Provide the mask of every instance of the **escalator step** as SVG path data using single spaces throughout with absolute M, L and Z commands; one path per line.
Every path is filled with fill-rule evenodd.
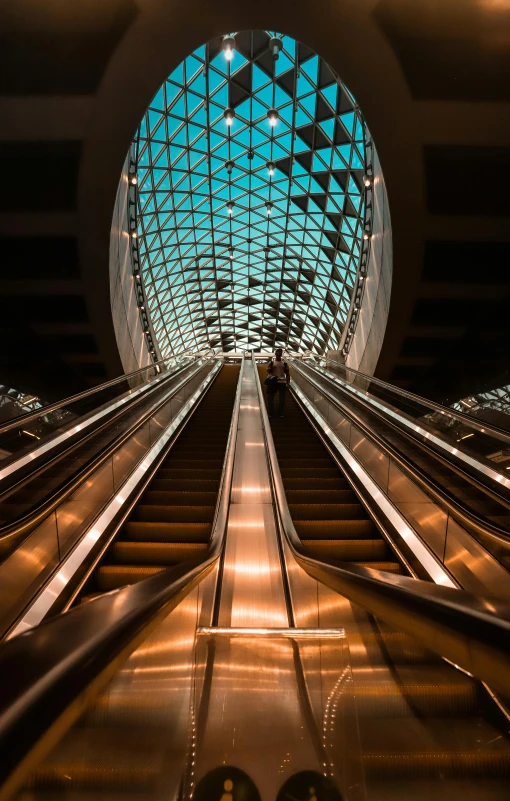
M 123 587 L 128 584 L 132 584 L 142 580 L 163 571 L 167 567 L 141 566 L 125 566 L 105 565 L 98 568 L 95 574 L 98 589 L 102 592 L 106 592 Z
M 321 560 L 354 561 L 383 560 L 388 554 L 388 547 L 385 541 L 378 539 L 376 540 L 366 539 L 354 540 L 301 540 L 310 556 Z
M 349 489 L 349 486 L 346 480 L 339 476 L 330 478 L 288 477 L 283 480 L 287 495 L 289 490 L 311 490 L 315 489 L 322 490 L 330 489 L 338 491 Z
M 283 479 L 296 477 L 301 478 L 319 479 L 322 478 L 338 478 L 339 474 L 338 468 L 329 461 L 329 466 L 325 467 L 295 466 L 293 460 L 291 465 L 287 466 L 284 466 L 281 459 L 279 459 L 279 463 L 281 474 Z
M 334 503 L 345 504 L 355 504 L 358 498 L 352 490 L 345 489 L 339 490 L 326 488 L 316 489 L 286 489 L 287 500 L 289 504 L 330 504 Z
M 504 752 L 463 749 L 449 751 L 438 748 L 432 751 L 404 752 L 371 752 L 363 754 L 363 764 L 365 775 L 369 778 L 397 778 L 401 780 L 427 778 L 464 778 L 468 779 L 510 777 L 510 751 Z
M 289 508 L 291 515 L 294 520 L 306 521 L 313 520 L 361 520 L 366 519 L 366 512 L 363 506 L 359 503 L 335 504 L 302 504 L 290 503 Z
M 31 798 L 39 797 L 39 791 L 52 790 L 54 800 L 57 792 L 67 799 L 67 791 L 97 791 L 97 799 L 109 797 L 109 790 L 126 792 L 125 798 L 131 798 L 131 792 L 145 792 L 151 797 L 165 768 L 165 751 L 159 742 L 160 732 L 145 730 L 143 738 L 129 730 L 93 728 L 77 728 L 69 732 L 47 759 L 33 771 L 25 789 L 32 791 Z M 87 759 L 87 754 L 96 759 Z
M 183 543 L 155 542 L 121 542 L 114 543 L 112 550 L 112 559 L 117 563 L 125 565 L 174 565 L 206 554 L 208 547 L 208 543 L 193 543 L 187 542 Z
M 211 523 L 194 523 L 144 522 L 128 521 L 123 528 L 123 537 L 132 542 L 208 542 L 211 530 Z
M 397 574 L 403 574 L 403 570 L 401 566 L 398 562 L 380 561 L 376 561 L 372 562 L 356 562 L 357 566 L 363 567 L 370 568 L 375 570 Z
M 187 457 L 185 458 L 172 460 L 172 469 L 177 470 L 182 475 L 185 470 L 195 469 L 216 470 L 221 473 L 223 463 L 223 459 L 203 459 L 199 458 L 191 459 Z M 163 476 L 161 477 L 165 477 L 165 468 L 162 468 Z M 191 468 L 190 466 L 192 461 L 193 467 Z
M 209 468 L 184 468 L 164 467 L 164 466 L 157 472 L 157 479 L 171 480 L 176 479 L 189 480 L 202 479 L 219 481 L 221 477 L 221 472 L 222 466 Z
M 156 478 L 150 483 L 150 490 L 163 491 L 169 491 L 182 490 L 184 493 L 189 492 L 213 492 L 216 500 L 219 482 L 215 479 L 183 478 L 176 477 L 172 479 Z
M 133 509 L 132 519 L 136 521 L 151 522 L 211 522 L 214 515 L 215 506 L 211 505 L 205 506 L 169 506 L 140 504 Z
M 215 505 L 217 497 L 217 493 L 204 491 L 160 490 L 154 490 L 151 488 L 144 493 L 142 500 L 142 504 L 160 505 L 168 506 L 172 505 L 207 506 L 211 506 Z
M 337 470 L 332 459 L 328 455 L 321 458 L 308 459 L 298 458 L 287 458 L 285 455 L 278 459 L 281 468 L 290 468 L 294 469 L 302 467 L 314 471 L 319 468 L 333 468 L 336 474 Z
M 381 801 L 432 801 L 457 801 L 461 799 L 465 801 L 508 801 L 508 783 L 503 779 L 477 779 L 475 785 L 471 780 L 455 779 L 450 778 L 446 781 L 408 778 L 404 781 L 393 780 L 385 781 L 371 781 L 369 785 L 369 797 Z
M 334 539 L 332 540 L 351 539 L 368 539 L 373 538 L 377 533 L 377 529 L 374 523 L 370 520 L 363 520 L 295 520 L 294 524 L 296 531 L 301 539 L 315 540 L 316 539 L 323 540 Z
M 431 664 L 444 664 L 439 655 L 422 647 L 416 640 L 401 632 L 396 631 L 376 632 L 371 627 L 368 632 L 353 633 L 349 634 L 349 645 L 352 661 L 359 658 L 364 666 L 367 660 L 374 669 L 379 665 L 387 666 L 387 654 L 393 664 L 415 665 L 427 666 Z
M 429 683 L 416 681 L 396 684 L 392 682 L 381 683 L 375 682 L 355 682 L 348 686 L 347 691 L 356 696 L 356 712 L 363 717 L 406 717 L 412 714 L 422 717 L 446 717 L 475 716 L 478 710 L 478 695 L 475 683 L 461 674 L 448 670 L 448 675 L 439 676 L 437 682 Z M 461 679 L 452 682 L 450 678 Z

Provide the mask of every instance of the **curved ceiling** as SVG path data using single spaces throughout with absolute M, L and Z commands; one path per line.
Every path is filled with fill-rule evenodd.
M 228 60 L 221 36 L 199 48 L 175 69 L 157 93 L 144 116 L 136 137 L 138 247 L 146 302 L 162 357 L 188 348 L 265 349 L 280 345 L 295 350 L 321 351 L 338 346 L 351 301 L 360 254 L 365 210 L 363 187 L 367 133 L 357 102 L 327 64 L 309 48 L 284 35 L 271 43 L 274 32 L 252 31 L 236 33 L 232 59 Z

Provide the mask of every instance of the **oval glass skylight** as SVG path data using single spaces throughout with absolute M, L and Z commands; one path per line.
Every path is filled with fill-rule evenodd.
M 294 351 L 337 349 L 346 322 L 360 257 L 364 222 L 365 124 L 354 98 L 328 65 L 308 47 L 287 36 L 264 31 L 235 33 L 226 40 L 218 38 L 199 48 L 173 71 L 151 102 L 136 137 L 138 246 L 146 301 L 162 357 L 188 349 L 267 350 L 280 345 Z

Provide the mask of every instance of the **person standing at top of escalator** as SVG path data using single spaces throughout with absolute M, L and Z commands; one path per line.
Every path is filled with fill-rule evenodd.
M 272 417 L 284 417 L 285 400 L 287 387 L 290 383 L 290 369 L 288 363 L 283 360 L 283 350 L 279 347 L 275 352 L 275 357 L 270 360 L 267 365 L 267 370 L 268 376 L 266 380 L 269 414 Z M 275 411 L 274 400 L 276 394 L 278 394 L 278 412 Z

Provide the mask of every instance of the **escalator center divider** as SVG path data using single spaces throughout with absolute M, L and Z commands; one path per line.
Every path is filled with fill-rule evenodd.
M 75 602 L 83 603 L 105 593 L 142 580 L 173 566 L 206 554 L 210 538 L 240 370 L 239 365 L 224 365 L 191 419 L 182 431 L 114 540 L 87 580 Z

